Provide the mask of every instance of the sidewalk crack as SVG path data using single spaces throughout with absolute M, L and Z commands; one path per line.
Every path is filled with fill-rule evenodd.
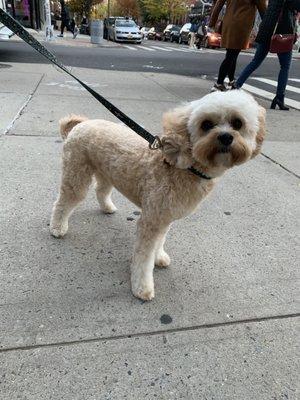
M 277 315 L 245 319 L 223 322 L 209 323 L 198 325 L 166 329 L 162 330 L 119 335 L 113 336 L 89 338 L 80 340 L 65 341 L 61 342 L 45 343 L 23 346 L 8 347 L 0 349 L 0 354 L 3 353 L 15 351 L 24 351 L 45 348 L 49 348 L 94 343 L 98 343 L 117 340 L 129 339 L 133 338 L 155 336 L 174 333 L 186 332 L 206 329 L 210 329 L 245 324 L 258 323 L 267 321 L 288 319 L 300 317 L 300 313 L 291 313 L 293 314 Z
M 300 176 L 294 172 L 290 170 L 280 163 L 268 156 L 266 154 L 261 152 L 261 155 L 273 163 L 277 165 L 289 173 L 296 177 L 300 179 Z
M 45 74 L 42 74 L 42 75 L 38 82 L 36 86 L 33 90 L 20 108 L 15 116 L 8 126 L 6 128 L 4 131 L 3 135 L 7 135 L 10 131 L 14 125 L 15 123 L 23 113 L 29 103 L 33 97 L 42 80 L 43 79 Z

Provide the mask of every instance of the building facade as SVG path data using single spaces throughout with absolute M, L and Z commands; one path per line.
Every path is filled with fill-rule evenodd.
M 30 28 L 37 29 L 41 29 L 43 22 L 43 3 L 39 0 L 5 0 L 6 10 L 19 22 L 24 26 Z

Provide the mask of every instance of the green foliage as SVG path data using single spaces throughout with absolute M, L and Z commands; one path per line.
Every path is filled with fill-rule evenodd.
M 144 17 L 146 21 L 151 21 L 156 22 L 161 20 L 165 20 L 169 22 L 174 22 L 178 18 L 184 15 L 187 10 L 185 2 L 182 0 L 140 0 L 141 8 L 143 12 Z
M 107 4 L 97 4 L 92 7 L 91 18 L 92 19 L 104 19 L 107 15 Z
M 110 15 L 117 16 L 129 16 L 134 18 L 138 18 L 140 15 L 140 8 L 137 0 L 111 0 L 111 10 Z
M 69 0 L 67 3 L 71 11 L 81 16 L 83 15 L 90 16 L 92 12 L 92 6 L 101 4 L 104 0 Z

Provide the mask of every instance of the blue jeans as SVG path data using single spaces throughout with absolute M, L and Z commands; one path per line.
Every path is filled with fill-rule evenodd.
M 257 46 L 255 54 L 251 62 L 244 68 L 236 82 L 236 87 L 241 88 L 250 75 L 259 67 L 266 57 L 269 51 L 269 46 L 259 43 Z M 288 79 L 289 72 L 292 56 L 292 51 L 277 54 L 280 65 L 280 71 L 278 76 L 276 96 L 280 99 L 283 100 Z

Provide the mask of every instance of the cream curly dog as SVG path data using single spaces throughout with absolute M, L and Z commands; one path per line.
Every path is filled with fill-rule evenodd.
M 143 211 L 137 225 L 137 237 L 131 269 L 131 282 L 133 295 L 147 301 L 154 297 L 154 288 L 153 273 L 154 266 L 167 267 L 170 263 L 170 259 L 164 248 L 165 237 L 172 222 L 188 215 L 194 211 L 202 200 L 212 189 L 217 180 L 226 170 L 249 160 L 259 153 L 265 134 L 265 110 L 259 106 L 252 96 L 240 90 L 226 92 L 216 92 L 169 112 L 164 115 L 163 121 L 162 150 L 150 151 L 147 142 L 125 126 L 103 120 L 89 120 L 83 117 L 73 115 L 63 118 L 60 122 L 61 133 L 65 141 L 63 149 L 63 166 L 60 192 L 53 209 L 50 226 L 51 235 L 62 238 L 68 231 L 68 220 L 73 210 L 85 197 L 94 175 L 96 182 L 96 195 L 101 208 L 106 213 L 113 213 L 117 210 L 111 199 L 113 186 Z M 187 169 L 191 166 L 205 174 L 209 179 L 200 178 Z

